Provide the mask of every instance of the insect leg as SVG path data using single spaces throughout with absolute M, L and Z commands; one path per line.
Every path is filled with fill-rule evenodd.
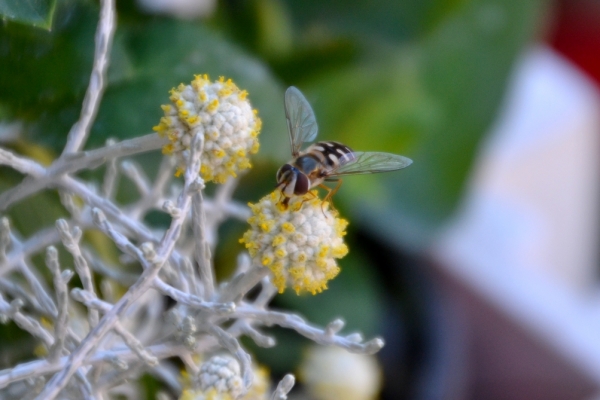
M 320 187 L 328 191 L 328 192 L 323 201 L 324 204 L 327 200 L 328 202 L 329 200 L 330 206 L 333 210 L 337 211 L 334 205 L 332 200 L 332 196 L 337 192 L 340 187 L 342 183 L 342 179 L 336 179 L 334 180 L 332 179 L 328 181 L 337 181 L 337 182 L 336 186 L 332 189 L 328 187 L 321 183 L 319 186 Z

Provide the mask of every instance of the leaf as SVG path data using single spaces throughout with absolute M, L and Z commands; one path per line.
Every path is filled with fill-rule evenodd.
M 457 4 L 469 0 L 407 0 L 399 1 L 377 0 L 357 0 L 350 2 L 339 0 L 328 1 L 306 0 L 300 2 L 292 0 L 284 1 L 292 11 L 298 24 L 311 36 L 317 30 L 321 35 L 348 36 L 369 41 L 401 42 L 421 37 L 433 27 L 433 23 L 440 19 L 439 13 L 451 13 Z
M 0 0 L 0 17 L 5 20 L 9 20 L 36 27 L 48 30 L 52 28 L 53 17 L 56 5 L 56 0 Z
M 55 140 L 61 135 L 65 136 L 72 123 L 77 119 L 85 90 L 89 81 L 94 49 L 94 33 L 98 15 L 97 7 L 88 4 L 70 3 L 56 8 L 55 28 L 52 32 L 32 29 L 18 24 L 6 24 L 1 28 L 0 41 L 0 64 L 2 68 L 0 75 L 0 103 L 6 110 L 6 116 L 30 122 L 38 121 L 38 136 L 31 132 L 33 138 L 60 149 L 65 142 Z

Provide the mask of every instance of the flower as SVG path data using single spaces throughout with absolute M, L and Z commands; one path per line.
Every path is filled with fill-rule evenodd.
M 255 110 L 253 110 L 247 98 L 247 92 L 238 88 L 230 79 L 226 80 L 223 76 L 217 81 L 211 83 L 207 75 L 196 75 L 190 85 L 181 84 L 170 91 L 170 104 L 163 105 L 164 116 L 153 129 L 161 136 L 165 136 L 171 141 L 163 147 L 163 153 L 176 155 L 180 161 L 176 175 L 180 175 L 185 169 L 187 153 L 193 138 L 197 134 L 204 135 L 204 148 L 201 158 L 200 174 L 204 180 L 223 184 L 229 176 L 235 177 L 237 172 L 252 167 L 247 156 L 257 152 L 259 148 L 258 136 L 262 123 Z
M 240 397 L 243 390 L 243 386 L 240 368 L 238 361 L 230 355 L 217 355 L 212 357 L 207 361 L 203 363 L 196 378 L 196 383 L 201 387 L 195 390 L 188 387 L 183 390 L 180 400 L 267 400 L 270 385 L 268 369 L 252 365 L 253 374 L 254 378 L 251 386 L 246 394 Z
M 334 400 L 338 399 L 353 400 L 375 400 L 381 388 L 381 370 L 374 356 L 350 353 L 337 347 L 311 346 L 305 355 L 299 370 L 299 375 L 313 398 L 319 400 Z
M 299 294 L 304 291 L 316 294 L 326 289 L 328 281 L 336 276 L 340 271 L 335 259 L 344 257 L 348 253 L 348 249 L 343 240 L 348 221 L 337 217 L 337 212 L 329 209 L 329 203 L 321 201 L 317 195 L 317 191 L 312 191 L 303 196 L 295 196 L 291 199 L 287 208 L 282 206 L 278 201 L 281 194 L 276 191 L 264 197 L 256 204 L 249 204 L 252 214 L 248 221 L 251 227 L 239 241 L 244 243 L 252 258 L 262 265 L 267 267 L 273 272 L 273 283 L 281 294 L 289 284 Z

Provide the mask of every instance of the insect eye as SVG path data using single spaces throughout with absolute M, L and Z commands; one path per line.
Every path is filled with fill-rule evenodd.
M 287 178 L 293 168 L 288 164 L 284 164 L 278 171 L 276 175 L 276 178 L 277 182 L 281 182 Z
M 296 183 L 294 189 L 294 194 L 297 195 L 303 195 L 307 193 L 309 189 L 309 181 L 308 177 L 304 174 L 300 173 L 297 176 Z

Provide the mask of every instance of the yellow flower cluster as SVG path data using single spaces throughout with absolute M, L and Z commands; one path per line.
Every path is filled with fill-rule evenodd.
M 262 123 L 256 111 L 252 109 L 245 90 L 241 90 L 229 79 L 222 78 L 212 83 L 206 75 L 196 75 L 194 80 L 188 85 L 181 84 L 170 91 L 170 104 L 163 105 L 164 116 L 153 129 L 160 135 L 168 138 L 170 142 L 163 147 L 163 153 L 176 155 L 179 160 L 177 175 L 181 174 L 185 168 L 187 152 L 195 135 L 200 134 L 204 137 L 204 150 L 201 156 L 201 167 L 200 174 L 204 180 L 223 184 L 229 176 L 236 177 L 236 172 L 251 167 L 248 155 L 256 153 L 259 148 L 258 137 Z
M 252 215 L 248 221 L 251 227 L 240 240 L 247 248 L 252 258 L 273 272 L 273 283 L 281 294 L 289 284 L 298 294 L 304 291 L 315 294 L 327 289 L 327 282 L 338 274 L 340 270 L 335 259 L 342 258 L 349 252 L 343 240 L 348 221 L 337 217 L 337 212 L 328 209 L 330 203 L 319 200 L 316 191 L 312 191 L 303 196 L 292 197 L 287 208 L 282 206 L 278 201 L 281 194 L 276 191 L 264 197 L 256 204 L 250 204 Z

